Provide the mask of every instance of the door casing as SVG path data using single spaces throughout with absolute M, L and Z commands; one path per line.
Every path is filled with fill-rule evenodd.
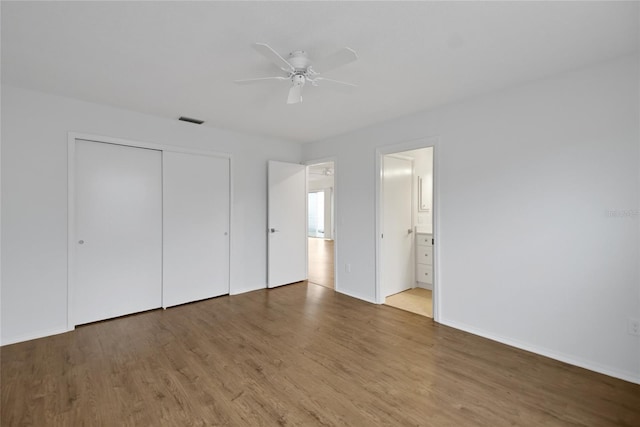
M 382 242 L 381 238 L 382 230 L 382 200 L 383 160 L 384 155 L 423 148 L 433 147 L 434 151 L 433 155 L 433 231 L 434 241 L 433 250 L 434 254 L 433 261 L 434 274 L 433 279 L 433 320 L 439 323 L 441 316 L 440 268 L 440 232 L 438 219 L 440 210 L 438 167 L 440 153 L 439 148 L 439 137 L 431 136 L 387 145 L 376 149 L 375 166 L 375 234 L 375 241 L 376 245 L 375 256 L 375 303 L 384 304 L 383 292 L 381 290 L 381 266 Z

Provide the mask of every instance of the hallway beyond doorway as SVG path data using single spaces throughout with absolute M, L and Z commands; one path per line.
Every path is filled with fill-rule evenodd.
M 329 288 L 334 289 L 334 240 L 310 237 L 308 239 L 308 252 L 309 256 L 308 273 L 308 281 Z

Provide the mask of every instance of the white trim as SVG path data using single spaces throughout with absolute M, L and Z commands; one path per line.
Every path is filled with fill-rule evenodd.
M 15 337 L 11 337 L 3 341 L 2 344 L 3 346 L 32 340 L 47 337 L 64 333 L 69 332 L 69 330 L 62 328 L 57 328 L 48 330 L 22 335 Z
M 2 331 L 1 323 L 2 316 L 1 314 L 2 310 L 2 306 L 1 297 L 2 291 L 1 276 L 2 278 L 1 269 L 1 258 L 2 260 L 1 251 L 1 247 L 2 245 L 0 243 L 0 347 L 2 344 L 2 335 L 1 331 Z M 0 138 L 0 166 L 1 164 L 1 151 L 2 153 L 1 144 L 1 139 L 3 138 Z M 1 191 L 2 186 L 1 183 L 1 177 L 0 179 L 0 200 L 2 200 Z M 0 215 L 0 236 L 2 236 L 1 227 L 2 222 L 1 219 L 1 213 Z M 1 93 L 2 89 L 0 87 L 0 99 L 1 97 Z M 0 104 L 0 111 L 1 109 L 1 102 Z M 1 116 L 1 110 L 0 112 L 0 118 Z M 0 14 L 0 19 L 1 17 L 1 12 Z M 0 175 L 1 176 L 1 172 Z M 1 208 L 0 211 L 1 212 Z
M 309 236 L 308 238 L 309 221 L 308 223 L 309 213 L 308 203 L 309 197 L 309 166 L 305 164 L 305 193 L 304 197 L 305 203 L 305 256 L 305 280 L 307 280 L 308 282 L 309 274 L 308 268 L 309 264 L 309 257 L 308 242 Z
M 164 298 L 164 273 L 165 269 L 164 262 L 164 245 L 165 225 L 164 221 L 165 217 L 164 210 L 165 196 L 164 192 L 165 184 L 165 177 L 164 172 L 165 160 L 164 151 L 160 151 L 161 159 L 160 158 L 161 188 L 161 206 L 160 216 L 161 218 L 161 245 L 160 249 L 161 255 L 161 274 L 160 278 L 161 286 L 161 307 L 164 311 L 168 308 L 165 303 Z
M 186 147 L 148 142 L 137 141 L 119 138 L 90 134 L 74 132 L 68 132 L 69 138 L 85 140 L 133 147 L 151 149 L 161 151 L 175 152 L 189 154 L 195 154 L 227 158 L 232 158 L 231 154 L 212 150 L 188 148 Z
M 442 294 L 440 285 L 441 283 L 440 253 L 440 247 L 441 235 L 439 225 L 440 209 L 441 205 L 440 201 L 439 166 L 440 153 L 439 144 L 439 138 L 435 137 L 433 146 L 432 171 L 432 238 L 434 239 L 433 252 L 433 280 L 432 287 L 433 317 L 434 321 L 439 322 L 442 317 Z
M 373 304 L 376 304 L 376 301 L 364 296 L 345 291 L 335 291 L 346 296 L 360 300 Z
M 616 378 L 638 384 L 640 384 L 640 373 L 636 373 L 618 370 L 598 363 L 577 358 L 573 356 L 545 348 L 533 345 L 499 335 L 461 323 L 441 318 L 439 323 L 460 330 L 503 344 L 533 353 L 575 366 Z
M 228 292 L 231 296 L 232 270 L 232 252 L 231 248 L 233 211 L 233 158 L 231 154 L 210 150 L 189 148 L 178 146 L 137 141 L 98 135 L 75 132 L 68 132 L 68 141 L 67 172 L 68 176 L 67 231 L 68 236 L 67 243 L 67 331 L 75 330 L 73 319 L 73 307 L 75 283 L 75 243 L 76 239 L 75 232 L 75 149 L 77 140 L 81 140 L 155 150 L 162 152 L 172 152 L 210 156 L 228 159 L 229 163 L 229 228 L 228 232 L 229 272 Z M 160 308 L 166 308 L 163 301 Z
M 309 166 L 322 163 L 332 162 L 334 167 L 333 180 L 333 200 L 332 207 L 333 213 L 332 224 L 332 237 L 334 244 L 334 291 L 339 292 L 339 275 L 340 271 L 338 261 L 338 245 L 339 247 L 338 237 L 339 233 L 337 224 L 338 212 L 338 161 L 337 157 L 324 157 L 319 159 L 307 160 L 303 164 L 307 166 L 307 175 Z M 307 184 L 308 182 L 308 174 L 307 176 Z
M 228 281 L 228 291 L 229 295 L 232 295 L 231 285 L 234 281 L 232 280 L 233 268 L 232 270 L 233 262 L 232 264 L 233 253 L 232 249 L 233 227 L 233 200 L 234 202 L 233 193 L 233 164 L 232 155 L 227 154 L 229 163 L 229 193 L 228 232 L 228 266 L 229 270 Z
M 393 152 L 395 153 L 385 154 L 385 156 L 386 156 L 402 160 L 405 160 L 413 162 L 414 161 L 414 157 L 402 155 L 402 154 Z
M 75 282 L 75 242 L 75 187 L 75 155 L 76 137 L 69 133 L 68 138 L 68 150 L 67 173 L 68 177 L 67 210 L 67 233 L 68 237 L 67 242 L 67 331 L 72 331 L 75 327 L 73 320 L 73 309 Z
M 254 285 L 254 286 L 243 288 L 235 289 L 228 295 L 238 295 L 242 294 L 259 290 L 263 290 L 267 289 L 266 286 L 262 285 Z
M 434 256 L 433 267 L 434 271 L 433 278 L 433 320 L 440 323 L 441 292 L 439 291 L 440 277 L 439 258 L 440 236 L 438 219 L 440 210 L 438 170 L 439 148 L 439 136 L 430 136 L 378 147 L 376 150 L 375 163 L 375 267 L 375 292 L 374 303 L 379 304 L 385 303 L 381 291 L 381 250 L 382 244 L 381 240 L 382 226 L 382 178 L 382 159 L 384 155 L 424 148 L 433 147 L 433 214 L 432 218 L 433 226 L 432 232 L 435 240 L 433 248 Z

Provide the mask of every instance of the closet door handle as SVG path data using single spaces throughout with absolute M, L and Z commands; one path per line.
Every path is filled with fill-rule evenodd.
M 270 230 L 270 234 L 271 233 L 279 232 L 280 231 L 274 228 L 270 228 L 269 232 Z

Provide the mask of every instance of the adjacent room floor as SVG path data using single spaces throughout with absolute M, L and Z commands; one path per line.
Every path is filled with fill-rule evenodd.
M 432 322 L 421 316 L 352 298 L 321 286 L 303 283 L 201 301 L 167 309 L 161 309 L 78 327 L 76 331 L 2 347 L 0 425 L 74 426 L 91 425 L 189 426 L 202 425 L 259 426 L 291 425 L 310 426 L 377 426 L 382 425 L 443 426 L 572 425 L 591 426 L 640 425 L 640 386 L 575 367 Z
M 433 314 L 432 291 L 427 289 L 419 288 L 413 288 L 387 297 L 384 304 L 396 308 L 414 313 L 431 318 L 433 318 Z
M 308 237 L 308 281 L 317 284 L 333 289 L 334 287 L 334 241 L 329 239 L 317 238 Z

